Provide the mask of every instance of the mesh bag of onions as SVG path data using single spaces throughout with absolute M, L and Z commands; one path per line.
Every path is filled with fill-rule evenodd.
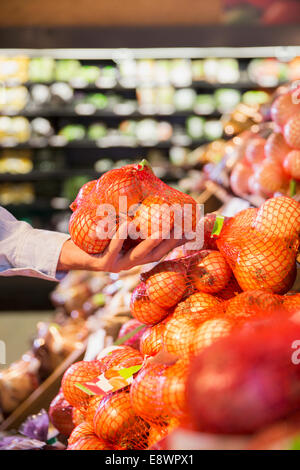
M 182 231 L 188 232 L 195 231 L 198 218 L 198 210 L 196 202 L 193 198 L 167 185 L 155 176 L 145 159 L 141 163 L 128 165 L 121 168 L 109 171 L 96 180 L 86 183 L 80 190 L 75 200 L 70 206 L 73 212 L 69 225 L 70 235 L 75 244 L 88 253 L 102 253 L 121 226 L 128 229 L 123 233 L 117 233 L 126 240 L 122 248 L 126 251 L 137 244 L 142 240 L 151 237 L 165 238 L 173 236 L 175 230 L 177 231 L 176 238 L 182 238 Z

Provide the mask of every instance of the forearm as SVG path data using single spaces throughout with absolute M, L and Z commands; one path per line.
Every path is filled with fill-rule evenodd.
M 57 266 L 62 246 L 70 236 L 56 232 L 33 229 L 28 223 L 18 221 L 8 212 L 4 209 L 0 207 L 0 275 L 6 276 L 21 275 L 36 277 L 52 280 L 57 280 Z
M 63 245 L 60 253 L 57 265 L 57 271 L 66 271 L 74 269 L 80 269 L 93 270 L 98 271 L 102 269 L 97 257 L 87 254 L 74 244 L 71 240 L 67 240 Z

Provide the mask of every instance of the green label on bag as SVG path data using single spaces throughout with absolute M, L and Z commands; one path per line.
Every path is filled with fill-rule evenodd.
M 109 369 L 97 377 L 90 380 L 82 384 L 77 383 L 74 385 L 88 395 L 91 396 L 95 395 L 100 396 L 128 387 L 133 381 L 133 376 L 142 368 L 142 364 L 138 364 L 127 368 L 119 369 L 116 366 Z
M 90 390 L 85 386 L 84 385 L 79 383 L 75 383 L 75 387 L 79 389 L 87 394 L 91 396 L 95 394 L 95 393 Z
M 300 435 L 299 435 L 297 436 L 293 439 L 293 440 L 291 444 L 290 450 L 300 450 Z
M 142 365 L 143 364 L 139 364 L 139 365 L 132 366 L 128 368 L 126 368 L 119 370 L 119 374 L 125 379 L 127 379 L 134 375 L 137 372 L 141 369 Z
M 221 235 L 220 234 L 224 223 L 225 217 L 223 216 L 217 215 L 216 218 L 211 234 L 211 238 Z
M 122 344 L 133 337 L 134 335 L 146 326 L 146 325 L 143 324 L 139 326 L 138 327 L 131 331 L 127 334 L 116 340 L 113 344 L 113 345 L 117 346 Z
M 296 192 L 296 182 L 293 178 L 290 182 L 289 190 L 290 192 L 290 197 L 291 197 L 295 196 Z

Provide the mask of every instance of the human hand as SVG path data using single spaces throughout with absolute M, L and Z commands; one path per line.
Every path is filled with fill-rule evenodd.
M 136 246 L 125 253 L 121 253 L 122 248 L 125 240 L 122 236 L 122 231 L 127 227 L 121 226 L 112 239 L 110 243 L 103 253 L 91 255 L 85 252 L 75 245 L 72 240 L 68 240 L 63 244 L 57 267 L 57 271 L 65 271 L 73 269 L 80 270 L 103 271 L 117 273 L 124 270 L 128 270 L 136 266 L 158 261 L 165 255 L 174 248 L 186 242 L 186 239 L 174 239 L 173 232 L 170 235 L 170 239 L 152 238 L 145 239 Z

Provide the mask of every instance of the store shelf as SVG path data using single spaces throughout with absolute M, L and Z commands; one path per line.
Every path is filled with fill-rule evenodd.
M 160 149 L 168 149 L 174 146 L 181 146 L 191 148 L 195 148 L 201 145 L 212 142 L 206 139 L 192 141 L 185 144 L 181 144 L 177 142 L 169 141 L 154 143 L 137 144 L 129 145 L 130 144 L 104 146 L 101 142 L 90 140 L 89 139 L 75 140 L 64 144 L 64 143 L 51 144 L 48 140 L 43 139 L 41 140 L 32 140 L 27 142 L 15 144 L 11 143 L 4 144 L 0 144 L 0 148 L 29 149 L 52 148 L 94 149 L 102 150 L 131 149 L 146 150 L 155 148 Z
M 201 116 L 211 118 L 221 118 L 221 113 L 217 111 L 207 114 L 195 112 L 194 110 L 186 111 L 176 111 L 167 113 L 156 111 L 145 113 L 138 111 L 134 111 L 130 113 L 117 113 L 113 111 L 99 110 L 96 109 L 92 110 L 80 111 L 73 108 L 37 108 L 35 109 L 25 109 L 15 113 L 11 112 L 1 112 L 0 116 L 11 116 L 9 117 L 21 116 L 30 118 L 39 117 L 73 117 L 77 118 L 84 117 L 98 117 L 104 119 L 111 119 L 111 118 L 123 120 L 127 118 L 141 118 L 152 117 L 168 119 L 177 118 L 186 118 L 192 115 Z
M 49 181 L 53 178 L 62 179 L 62 180 L 73 176 L 87 175 L 93 178 L 99 178 L 102 174 L 90 168 L 88 169 L 69 169 L 49 171 L 34 171 L 24 174 L 12 174 L 8 173 L 4 174 L 0 174 L 0 183 L 7 182 L 41 181 L 45 180 Z
M 125 26 L 68 26 L 35 27 L 29 26 L 1 27 L 2 46 L 6 55 L 24 54 L 35 58 L 38 50 L 39 56 L 47 56 L 59 59 L 64 58 L 89 60 L 120 60 L 128 57 L 137 59 L 144 58 L 188 58 L 221 57 L 249 58 L 254 57 L 277 57 L 284 54 L 300 55 L 299 38 L 299 24 L 274 25 L 254 24 L 249 24 L 181 25 L 165 25 L 147 26 L 143 25 Z M 101 44 L 102 48 L 95 47 L 95 43 Z
M 106 92 L 127 92 L 134 91 L 138 88 L 148 87 L 151 88 L 158 88 L 166 86 L 171 86 L 176 89 L 189 88 L 195 89 L 213 90 L 217 88 L 249 89 L 254 89 L 261 88 L 261 85 L 248 79 L 242 79 L 235 82 L 212 82 L 205 80 L 194 81 L 187 85 L 180 86 L 169 82 L 165 83 L 160 83 L 150 82 L 152 83 L 142 82 L 138 83 L 134 86 L 126 87 L 119 84 L 110 87 L 106 87 L 96 84 L 98 83 L 89 83 L 81 85 L 71 82 L 67 82 L 74 90 Z M 23 85 L 29 88 L 37 84 L 42 84 L 48 86 L 50 86 L 60 81 L 56 80 L 46 82 L 39 82 L 11 83 L 7 83 L 7 86 Z M 285 82 L 281 82 L 274 85 L 266 86 L 264 87 L 272 89 Z
M 34 201 L 36 202 L 25 204 L 7 204 L 9 205 L 1 204 L 1 205 L 10 212 L 19 214 L 22 213 L 40 213 L 42 214 L 48 212 L 54 212 L 68 210 L 68 204 L 63 205 L 59 206 L 53 206 L 50 201 L 44 200 L 38 201 Z
M 52 97 L 43 106 L 34 101 L 33 87 L 39 84 L 50 86 L 62 81 L 55 79 L 63 70 L 58 71 L 57 64 L 52 63 L 52 68 L 47 75 L 39 75 L 37 64 L 31 70 L 32 75 L 21 74 L 15 78 L 25 81 L 30 77 L 39 79 L 44 77 L 53 79 L 49 81 L 28 81 L 17 83 L 11 80 L 4 85 L 11 86 L 22 85 L 28 89 L 27 107 L 15 113 L 2 111 L 0 115 L 12 117 L 18 116 L 26 118 L 32 129 L 31 136 L 28 141 L 21 143 L 9 137 L 0 143 L 0 149 L 31 150 L 33 164 L 37 167 L 39 159 L 39 149 L 47 149 L 46 158 L 56 160 L 56 154 L 62 154 L 63 168 L 47 172 L 36 170 L 20 175 L 4 174 L 0 175 L 0 184 L 29 182 L 35 192 L 37 200 L 31 204 L 12 205 L 8 207 L 19 217 L 32 215 L 36 216 L 37 223 L 44 224 L 43 213 L 47 213 L 49 223 L 56 227 L 55 211 L 68 209 L 60 199 L 66 180 L 73 177 L 85 175 L 91 179 L 101 176 L 94 169 L 96 161 L 104 157 L 113 161 L 135 161 L 142 156 L 151 160 L 153 151 L 161 154 L 165 160 L 173 147 L 181 147 L 183 153 L 213 141 L 204 135 L 202 139 L 191 140 L 186 133 L 193 130 L 185 120 L 192 116 L 200 116 L 207 119 L 221 119 L 221 114 L 217 109 L 209 114 L 199 113 L 192 109 L 184 111 L 161 105 L 168 97 L 158 102 L 158 95 L 143 96 L 136 93 L 144 87 L 157 89 L 165 87 L 195 90 L 194 95 L 209 94 L 215 97 L 215 107 L 219 106 L 218 96 L 213 93 L 220 88 L 239 89 L 241 97 L 246 90 L 264 89 L 271 92 L 275 86 L 263 87 L 249 78 L 259 79 L 261 75 L 255 75 L 249 67 L 251 59 L 272 57 L 282 60 L 284 54 L 294 58 L 300 48 L 287 48 L 283 50 L 275 47 L 254 48 L 230 47 L 183 47 L 179 48 L 171 47 L 159 48 L 153 47 L 141 48 L 125 49 L 116 49 L 113 43 L 109 49 L 88 49 L 89 44 L 83 41 L 84 48 L 75 49 L 72 43 L 65 44 L 64 49 L 43 49 L 43 40 L 40 49 L 1 50 L 4 56 L 24 55 L 30 58 L 48 57 L 55 60 L 68 59 L 77 59 L 78 73 L 64 74 L 65 81 L 74 91 L 73 97 L 65 103 L 56 100 L 52 87 L 49 91 Z M 137 140 L 136 136 L 120 135 L 124 128 L 118 126 L 122 121 L 131 120 L 140 121 L 146 118 L 151 118 L 157 122 L 166 121 L 173 126 L 173 134 L 170 140 L 158 142 L 154 140 L 156 133 L 150 129 L 152 139 L 146 141 L 147 132 L 137 135 L 144 140 Z M 126 69 L 123 61 L 132 60 L 138 61 L 143 59 L 164 60 L 188 59 L 184 64 L 191 67 L 186 79 L 192 82 L 181 85 L 182 71 L 170 68 L 177 63 L 171 62 L 163 75 L 166 83 L 158 83 L 155 68 L 138 68 Z M 239 75 L 222 73 L 217 67 L 197 69 L 197 63 L 193 69 L 191 60 L 207 58 L 224 59 L 229 58 L 238 58 Z M 83 139 L 68 141 L 60 134 L 67 125 L 80 124 L 86 129 Z M 89 95 L 94 93 L 113 94 L 118 96 L 116 105 L 108 96 L 107 108 L 97 109 L 90 101 Z M 38 117 L 48 119 L 54 135 L 47 137 L 37 137 L 38 127 L 31 124 L 31 120 Z M 171 163 L 162 179 L 167 182 L 174 183 L 184 177 L 190 168 L 172 168 Z M 102 121 L 107 128 L 107 136 L 98 140 L 88 139 L 90 125 L 98 121 Z M 99 68 L 99 79 L 94 75 L 86 75 L 80 67 L 95 66 Z M 107 65 L 116 68 L 109 87 L 108 77 L 103 70 Z M 49 183 L 50 189 L 45 198 L 42 190 L 43 182 Z M 239 79 L 235 82 L 223 83 L 215 81 L 219 78 L 224 80 Z M 142 107 L 142 103 L 150 100 L 152 107 Z M 71 29 L 67 36 L 77 35 L 77 30 Z M 197 35 L 197 44 L 206 42 Z M 160 106 L 161 112 L 154 107 L 157 102 Z M 90 84 L 84 78 L 96 81 Z M 131 82 L 130 73 L 136 74 Z M 51 181 L 53 181 L 53 190 L 51 193 Z M 196 80 L 199 76 L 206 79 Z M 226 28 L 228 34 L 232 28 Z M 211 28 L 205 31 L 210 34 Z M 47 73 L 47 69 L 41 71 Z M 224 135 L 224 139 L 230 138 Z

